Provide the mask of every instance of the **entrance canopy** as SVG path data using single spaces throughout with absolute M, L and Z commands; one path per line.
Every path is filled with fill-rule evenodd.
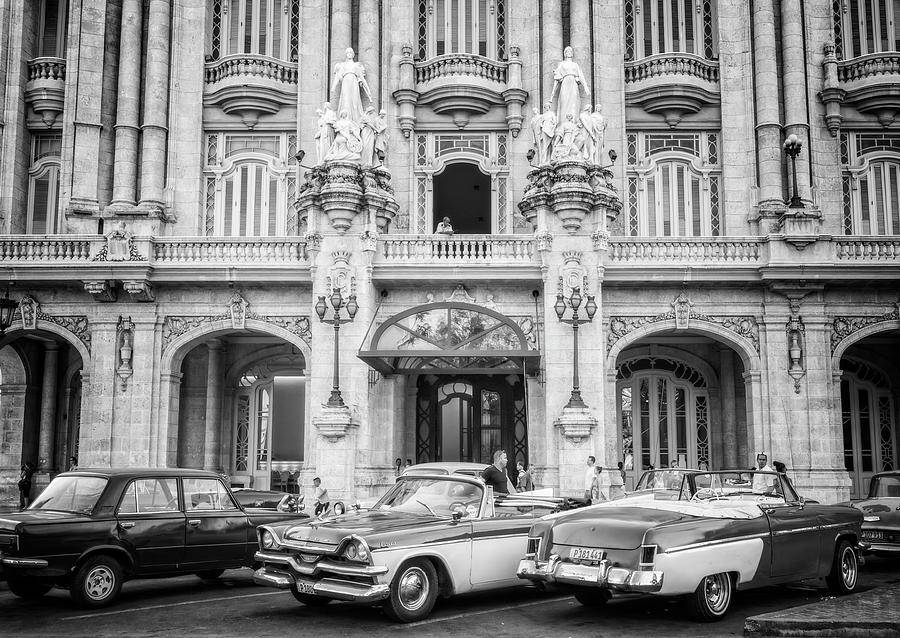
M 526 336 L 514 320 L 490 309 L 469 303 L 439 302 L 417 306 L 393 316 L 376 330 L 367 349 L 360 350 L 357 356 L 384 375 L 413 372 L 452 373 L 502 373 L 519 372 L 536 373 L 539 368 L 540 354 L 529 346 Z

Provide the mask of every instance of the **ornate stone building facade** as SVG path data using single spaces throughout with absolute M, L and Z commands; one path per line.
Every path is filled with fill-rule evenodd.
M 587 454 L 607 468 L 625 463 L 630 484 L 646 466 L 749 467 L 758 449 L 785 463 L 802 494 L 830 501 L 861 493 L 873 472 L 896 467 L 900 376 L 900 130 L 895 123 L 900 52 L 900 2 L 891 0 L 46 0 L 0 0 L 0 281 L 17 308 L 0 342 L 0 499 L 12 502 L 20 464 L 38 464 L 38 486 L 76 457 L 79 466 L 186 466 L 221 470 L 243 485 L 305 490 L 318 474 L 336 498 L 370 497 L 392 481 L 397 461 L 486 460 L 496 447 L 531 467 L 537 484 L 581 492 Z M 782 146 L 789 137 L 801 145 L 793 160 Z

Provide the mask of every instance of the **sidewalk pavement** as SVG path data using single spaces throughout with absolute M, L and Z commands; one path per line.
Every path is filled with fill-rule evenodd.
M 750 617 L 745 620 L 744 634 L 746 638 L 781 637 L 787 636 L 806 637 L 864 638 L 900 637 L 900 582 L 893 582 L 858 594 L 841 597 L 830 597 L 821 601 L 780 611 Z

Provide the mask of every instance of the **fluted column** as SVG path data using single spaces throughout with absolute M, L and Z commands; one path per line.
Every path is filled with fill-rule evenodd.
M 723 448 L 724 456 L 720 461 L 725 468 L 733 468 L 738 467 L 738 444 L 736 428 L 735 397 L 735 388 L 733 350 L 723 347 L 720 351 L 720 379 L 722 415 L 721 414 Z
M 59 347 L 57 343 L 51 342 L 45 345 L 41 398 L 38 457 L 45 460 L 45 464 L 40 470 L 49 472 L 54 469 L 54 448 L 56 423 L 58 360 Z
M 553 84 L 553 74 L 556 67 L 563 56 L 562 33 L 562 13 L 560 0 L 544 0 L 542 4 L 543 20 L 543 39 L 541 64 L 542 80 L 542 101 L 550 101 Z
M 773 201 L 784 202 L 784 193 L 782 179 L 781 123 L 779 110 L 780 98 L 779 74 L 776 53 L 775 20 L 773 0 L 756 0 L 753 13 L 754 29 L 754 38 L 753 45 L 756 89 L 755 102 L 757 116 L 756 135 L 758 159 L 759 202 Z
M 358 59 L 364 65 L 366 72 L 366 78 L 370 88 L 373 100 L 377 109 L 385 107 L 381 102 L 380 87 L 379 48 L 380 44 L 379 31 L 379 0 L 359 0 L 359 46 Z
M 167 128 L 169 70 L 171 0 L 150 0 L 147 34 L 147 47 L 141 153 L 141 207 L 162 210 L 164 204 Z
M 329 68 L 329 83 L 331 79 L 330 75 L 335 65 L 344 59 L 346 49 L 351 46 L 351 0 L 333 0 L 332 3 L 330 48 L 331 55 L 330 56 L 331 68 Z
M 142 0 L 124 0 L 121 24 L 118 87 L 115 134 L 115 143 L 112 206 L 134 206 L 136 197 L 137 155 L 140 127 L 139 129 L 142 23 Z
M 811 201 L 810 185 L 809 140 L 809 127 L 806 92 L 806 71 L 804 49 L 804 39 L 801 0 L 781 0 L 782 85 L 784 98 L 784 114 L 785 120 L 784 137 L 795 133 L 803 145 L 803 149 L 796 159 L 799 196 L 805 201 Z
M 591 48 L 591 37 L 590 0 L 570 0 L 570 33 L 571 45 L 574 51 L 574 58 L 579 64 L 589 83 L 587 88 L 593 92 L 593 80 L 592 65 L 593 52 Z
M 217 339 L 207 341 L 208 355 L 205 420 L 204 469 L 216 471 L 221 469 L 221 433 L 224 427 L 221 422 L 223 386 L 223 343 Z

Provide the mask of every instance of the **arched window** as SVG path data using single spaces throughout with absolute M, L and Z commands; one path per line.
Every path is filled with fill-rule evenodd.
M 719 203 L 719 173 L 716 133 L 669 134 L 665 133 L 641 133 L 628 135 L 628 149 L 629 173 L 627 234 L 633 236 L 721 236 L 724 232 Z
M 900 50 L 900 0 L 846 0 L 840 3 L 835 2 L 835 39 L 838 46 L 838 55 L 846 59 L 873 53 Z
M 288 61 L 297 61 L 299 44 L 299 0 L 212 0 L 209 54 L 212 59 L 233 55 L 262 55 Z
M 41 29 L 38 56 L 43 57 L 53 57 L 64 58 L 66 54 L 67 21 L 68 5 L 67 0 L 43 0 L 41 4 L 40 23 Z
M 450 53 L 469 53 L 502 60 L 506 56 L 505 33 L 505 0 L 418 0 L 418 58 L 423 59 Z
M 844 166 L 843 193 L 843 230 L 846 235 L 900 235 L 900 138 L 881 134 L 841 134 L 841 153 Z
M 57 231 L 58 215 L 59 174 L 61 141 L 61 135 L 34 135 L 32 142 L 32 164 L 29 170 L 29 183 L 26 226 L 25 232 L 29 234 L 51 234 Z
M 678 52 L 689 53 L 711 59 L 718 58 L 715 28 L 715 3 L 711 0 L 625 0 L 625 13 L 626 60 L 637 59 L 657 54 Z

